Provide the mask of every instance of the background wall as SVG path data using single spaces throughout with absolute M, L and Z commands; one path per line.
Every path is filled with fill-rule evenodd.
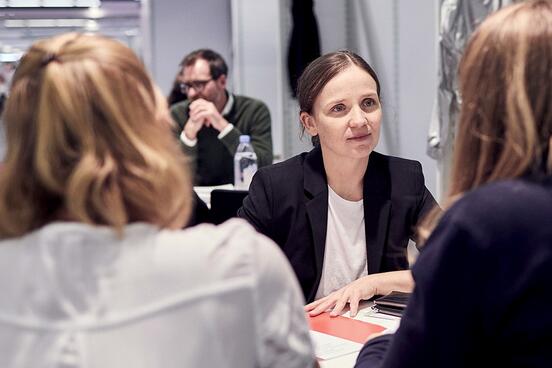
M 165 92 L 169 90 L 180 60 L 184 54 L 196 48 L 209 47 L 219 51 L 227 60 L 231 69 L 230 83 L 235 92 L 260 98 L 266 102 L 272 114 L 275 157 L 283 159 L 310 148 L 308 140 L 300 141 L 296 102 L 290 98 L 285 67 L 289 32 L 291 28 L 290 0 L 244 0 L 150 1 L 151 69 L 155 78 Z M 436 56 L 437 0 L 349 0 L 345 1 L 315 0 L 315 11 L 318 19 L 322 51 L 327 52 L 343 48 L 350 48 L 366 58 L 376 70 L 381 81 L 384 115 L 381 140 L 378 148 L 380 152 L 422 161 L 428 188 L 437 196 L 437 163 L 426 155 L 426 141 L 436 88 L 437 74 Z
M 232 71 L 234 82 L 234 92 L 260 99 L 266 103 L 271 113 L 273 146 L 274 155 L 276 160 L 281 160 L 285 156 L 283 123 L 286 119 L 284 115 L 285 111 L 284 99 L 287 93 L 286 76 L 284 66 L 286 39 L 286 28 L 284 22 L 285 10 L 281 5 L 286 1 L 272 0 L 231 0 L 234 67 Z
M 316 0 L 316 11 L 318 18 L 323 53 L 343 48 L 349 48 L 364 57 L 376 70 L 382 86 L 382 97 L 384 117 L 382 127 L 382 135 L 377 150 L 383 153 L 419 160 L 423 166 L 427 185 L 431 192 L 437 195 L 437 182 L 438 172 L 436 162 L 426 154 L 426 142 L 436 90 L 437 80 L 436 46 L 437 38 L 437 2 L 433 0 L 352 0 L 340 3 L 341 7 L 331 0 Z
M 189 0 L 185 1 L 175 0 L 148 0 L 143 2 L 146 14 L 146 38 L 149 45 L 150 55 L 146 60 L 155 79 L 165 93 L 169 92 L 178 69 L 178 64 L 187 53 L 200 48 L 210 48 L 220 53 L 226 60 L 231 71 L 233 66 L 231 23 L 231 12 L 230 1 L 224 0 Z
M 144 0 L 140 1 L 102 2 L 101 8 L 58 10 L 31 9 L 19 12 L 21 27 L 8 27 L 8 20 L 13 23 L 16 16 L 12 10 L 0 9 L 0 21 L 0 47 L 3 42 L 24 48 L 34 39 L 70 30 L 98 31 L 119 38 L 140 53 L 162 90 L 168 95 L 182 57 L 194 49 L 206 47 L 218 50 L 225 58 L 230 66 L 229 87 L 234 92 L 259 98 L 266 102 L 271 113 L 275 159 L 281 160 L 311 148 L 308 138 L 299 140 L 298 103 L 291 98 L 287 77 L 286 62 L 289 37 L 292 24 L 290 9 L 292 0 Z M 436 88 L 437 72 L 436 58 L 438 0 L 313 0 L 318 21 L 323 53 L 345 48 L 352 49 L 367 59 L 377 71 L 381 81 L 384 118 L 378 151 L 422 161 L 429 189 L 437 195 L 439 173 L 435 162 L 426 155 L 426 141 Z M 54 28 L 29 28 L 31 19 L 60 17 Z M 82 25 L 68 27 L 64 18 L 72 18 L 73 23 L 80 21 Z
M 35 39 L 70 30 L 98 31 L 118 38 L 132 47 L 141 55 L 164 92 L 168 94 L 182 57 L 194 49 L 207 47 L 219 51 L 230 65 L 229 89 L 235 92 L 256 97 L 266 102 L 271 113 L 275 159 L 281 160 L 311 148 L 308 137 L 301 141 L 297 102 L 291 97 L 287 79 L 287 50 L 292 23 L 290 11 L 292 0 L 143 0 L 133 1 L 102 2 L 101 8 L 79 9 L 33 9 L 21 10 L 0 9 L 0 57 L 4 48 L 2 42 L 24 49 Z M 419 160 L 423 164 L 428 188 L 438 197 L 439 172 L 436 162 L 426 155 L 426 142 L 436 90 L 437 78 L 436 49 L 438 0 L 314 0 L 314 9 L 318 20 L 322 53 L 348 48 L 355 51 L 367 59 L 377 72 L 381 81 L 384 116 L 381 139 L 377 150 L 384 153 Z M 61 18 L 51 27 L 30 27 L 33 18 Z M 15 21 L 22 24 L 19 28 L 7 25 Z M 73 25 L 67 26 L 69 17 Z M 0 138 L 0 154 L 3 145 Z

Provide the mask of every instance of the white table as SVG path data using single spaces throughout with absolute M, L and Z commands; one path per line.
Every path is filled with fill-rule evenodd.
M 374 304 L 371 302 L 365 302 L 362 306 L 355 319 L 380 325 L 386 328 L 386 331 L 390 333 L 394 332 L 398 327 L 400 322 L 400 318 L 374 312 L 370 307 Z M 353 367 L 356 361 L 359 351 L 327 360 L 319 360 L 320 368 L 344 368 Z M 342 316 L 350 318 L 349 311 Z
M 215 189 L 234 189 L 234 186 L 231 184 L 223 184 L 225 185 L 209 186 L 194 186 L 193 188 L 201 200 L 206 203 L 207 207 L 210 208 L 211 206 L 211 192 Z

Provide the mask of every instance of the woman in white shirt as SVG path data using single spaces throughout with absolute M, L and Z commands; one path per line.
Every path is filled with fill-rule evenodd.
M 0 367 L 270 367 L 307 367 L 314 363 L 300 290 L 283 255 L 269 239 L 255 233 L 245 222 L 235 220 L 218 227 L 206 225 L 182 231 L 190 213 L 191 183 L 184 158 L 173 136 L 166 104 L 136 55 L 120 42 L 103 37 L 72 33 L 37 42 L 23 58 L 15 74 L 4 117 L 8 146 L 6 160 L 0 175 Z

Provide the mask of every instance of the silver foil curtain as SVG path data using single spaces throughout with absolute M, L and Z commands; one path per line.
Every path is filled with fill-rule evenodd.
M 450 151 L 450 146 L 454 138 L 455 124 L 459 109 L 460 99 L 457 82 L 457 71 L 460 58 L 467 41 L 474 30 L 488 14 L 513 2 L 512 0 L 440 0 L 438 51 L 438 66 L 439 70 L 436 103 L 428 137 L 428 155 L 438 160 L 448 159 L 444 156 Z

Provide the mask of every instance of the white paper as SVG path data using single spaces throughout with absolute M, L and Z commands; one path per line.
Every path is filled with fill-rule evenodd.
M 386 328 L 382 333 L 385 334 L 395 333 L 398 328 L 400 324 L 401 318 L 396 316 L 393 316 L 377 312 L 377 311 L 371 308 L 367 308 L 359 312 L 356 319 L 360 319 L 362 320 L 380 325 Z
M 315 350 L 315 356 L 320 359 L 326 360 L 353 353 L 360 351 L 363 345 L 349 340 L 310 330 L 310 334 Z
M 222 184 L 224 185 L 210 186 L 194 186 L 194 190 L 197 194 L 201 200 L 203 200 L 207 205 L 209 209 L 210 207 L 211 191 L 215 189 L 234 189 L 234 188 L 233 184 Z

